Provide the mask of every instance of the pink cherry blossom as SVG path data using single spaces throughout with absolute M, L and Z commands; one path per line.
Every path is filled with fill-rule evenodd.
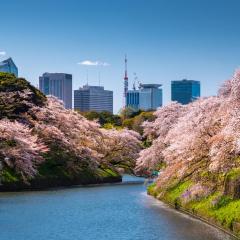
M 239 167 L 239 163 L 235 159 L 240 156 L 240 72 L 238 69 L 231 80 L 226 81 L 220 89 L 218 96 L 201 98 L 185 106 L 175 103 L 168 105 L 157 110 L 155 114 L 157 118 L 154 122 L 147 122 L 143 124 L 145 136 L 152 140 L 152 145 L 148 148 L 141 151 L 140 156 L 137 160 L 136 170 L 139 171 L 146 169 L 151 171 L 158 168 L 161 163 L 164 163 L 165 168 L 163 168 L 157 182 L 158 186 L 163 186 L 169 184 L 173 181 L 180 181 L 189 176 L 193 175 L 197 178 L 201 171 L 218 172 L 225 173 L 234 167 Z

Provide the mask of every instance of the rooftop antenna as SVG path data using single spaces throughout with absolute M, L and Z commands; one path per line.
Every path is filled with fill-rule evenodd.
M 99 70 L 98 75 L 98 81 L 100 87 L 100 85 L 101 75 Z
M 87 85 L 88 87 L 88 68 L 87 70 L 87 76 L 86 74 Z
M 134 77 L 133 90 L 136 90 L 136 81 L 138 81 L 138 78 L 136 73 L 134 73 Z
M 136 73 L 134 73 L 134 80 L 133 89 L 136 90 L 136 82 L 138 85 L 138 89 L 142 88 L 141 87 L 141 83 Z

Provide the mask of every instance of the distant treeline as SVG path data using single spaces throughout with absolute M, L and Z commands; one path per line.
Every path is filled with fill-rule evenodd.
M 85 112 L 81 112 L 81 114 L 89 120 L 96 120 L 101 126 L 102 127 L 106 129 L 117 128 L 117 129 L 124 128 L 128 128 L 128 129 L 136 131 L 142 135 L 143 134 L 143 130 L 142 123 L 145 121 L 154 121 L 156 117 L 153 115 L 153 111 L 147 111 L 137 110 L 137 111 L 131 108 L 126 108 L 121 110 L 119 114 L 114 114 L 107 112 L 100 112 L 93 111 Z

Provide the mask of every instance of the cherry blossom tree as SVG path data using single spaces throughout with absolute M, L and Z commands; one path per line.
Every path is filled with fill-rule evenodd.
M 60 101 L 54 97 L 49 97 L 47 104 L 44 108 L 36 107 L 31 109 L 32 113 L 36 118 L 33 122 L 35 126 L 35 130 L 47 145 L 54 147 L 56 152 L 56 145 L 67 151 L 75 156 L 73 165 L 68 163 L 73 169 L 84 162 L 88 164 L 91 168 L 95 168 L 102 164 L 109 164 L 113 166 L 120 163 L 127 166 L 134 166 L 141 147 L 140 135 L 136 132 L 125 129 L 121 130 L 111 129 L 107 130 L 101 129 L 98 123 L 94 121 L 89 121 L 78 113 L 71 110 L 66 110 Z
M 151 122 L 147 121 L 143 123 L 144 131 L 144 136 L 147 136 L 150 140 L 158 137 L 161 136 L 164 138 L 167 134 L 169 130 L 178 120 L 178 118 L 184 114 L 185 106 L 182 105 L 176 102 L 173 102 L 168 105 L 162 107 L 157 110 L 154 114 L 156 116 L 156 120 Z
M 184 114 L 186 107 L 178 103 L 174 102 L 159 109 L 153 114 L 156 116 L 156 120 L 152 122 L 147 121 L 143 123 L 144 131 L 144 136 L 148 138 L 148 140 L 152 141 L 152 146 L 148 148 L 141 151 L 140 156 L 137 160 L 136 172 L 139 173 L 146 170 L 152 170 L 157 169 L 159 165 L 165 161 L 162 153 L 164 149 L 168 146 L 168 142 L 165 140 L 168 133 L 171 128 L 175 125 L 179 118 Z
M 152 145 L 148 148 L 140 152 L 140 156 L 137 160 L 136 171 L 144 169 L 152 170 L 157 169 L 160 163 L 164 162 L 166 167 L 162 170 L 157 182 L 159 187 L 166 186 L 171 183 L 185 179 L 191 176 L 197 181 L 202 172 L 207 171 L 214 173 L 226 173 L 234 167 L 239 167 L 239 161 L 235 161 L 240 155 L 240 72 L 238 69 L 231 80 L 226 81 L 220 89 L 218 95 L 213 97 L 201 98 L 187 105 L 183 106 L 173 103 L 156 111 L 155 114 L 158 118 L 153 122 L 148 122 L 144 123 L 144 132 L 147 137 L 152 140 Z
M 13 169 L 17 176 L 21 176 L 26 184 L 32 178 L 36 176 L 41 178 L 46 172 L 46 168 L 55 169 L 59 169 L 60 176 L 78 177 L 85 171 L 92 176 L 96 176 L 97 170 L 103 166 L 108 169 L 120 164 L 123 166 L 133 167 L 141 149 L 141 139 L 138 133 L 126 129 L 120 130 L 113 129 L 107 130 L 101 129 L 99 124 L 95 121 L 90 121 L 78 113 L 72 110 L 64 109 L 63 102 L 52 96 L 45 97 L 41 92 L 32 86 L 24 79 L 20 79 L 16 78 L 12 75 L 0 74 L 0 160 L 6 173 L 7 168 Z
M 102 153 L 101 159 L 103 159 L 100 161 L 110 163 L 114 165 L 124 165 L 132 168 L 135 164 L 135 162 L 139 155 L 139 153 L 142 147 L 141 146 L 141 139 L 140 135 L 136 132 L 131 130 L 124 129 L 122 130 L 118 130 L 114 129 L 108 130 L 102 129 L 103 136 L 102 140 L 101 149 L 98 151 Z
M 44 160 L 41 154 L 47 152 L 48 148 L 43 144 L 35 134 L 32 134 L 32 130 L 26 126 L 18 122 L 12 122 L 8 120 L 0 120 L 0 158 L 2 165 L 10 168 L 15 170 L 17 174 L 19 174 L 22 178 L 24 180 L 35 175 L 37 171 L 37 168 Z

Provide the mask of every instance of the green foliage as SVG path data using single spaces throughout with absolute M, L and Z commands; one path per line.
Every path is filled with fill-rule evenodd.
M 96 120 L 98 121 L 100 125 L 104 127 L 106 124 L 110 124 L 115 127 L 116 126 L 121 126 L 122 124 L 122 122 L 120 116 L 112 114 L 113 113 L 105 112 L 99 112 L 92 111 L 88 112 L 80 112 L 81 114 L 89 120 Z
M 30 107 L 29 106 L 22 98 L 19 93 L 25 91 L 23 90 L 28 90 L 32 93 L 29 100 L 30 103 L 40 106 L 43 106 L 46 100 L 46 98 L 39 90 L 32 86 L 29 82 L 22 78 L 16 78 L 13 74 L 3 73 L 0 72 L 0 93 L 9 93 L 9 94 L 13 93 L 13 95 L 8 99 L 7 95 L 4 97 L 0 97 L 0 119 L 6 117 L 10 119 L 18 119 L 22 117 L 19 115 L 28 111 Z
M 127 128 L 131 130 L 133 130 L 141 134 L 142 136 L 143 132 L 143 127 L 141 126 L 144 121 L 152 121 L 156 118 L 155 117 L 152 112 L 144 112 L 140 110 L 138 111 L 134 111 L 136 110 L 130 108 L 126 108 L 120 113 L 120 117 L 119 115 L 115 115 L 108 112 L 101 112 L 99 113 L 94 111 L 86 112 L 80 112 L 81 114 L 89 120 L 97 120 L 103 128 L 108 129 L 117 128 L 115 129 Z M 145 141 L 146 147 L 150 146 L 151 143 Z
M 161 192 L 161 200 L 173 204 L 177 208 L 180 206 L 189 211 L 197 215 L 215 222 L 215 223 L 220 224 L 227 229 L 233 230 L 233 226 L 234 222 L 240 222 L 240 200 L 235 200 L 229 197 L 224 195 L 220 192 L 216 191 L 207 197 L 201 199 L 195 200 L 185 203 L 182 200 L 182 194 L 193 184 L 190 180 L 183 182 L 181 182 L 170 188 L 161 191 L 156 185 L 155 183 L 148 187 L 148 194 L 149 194 L 157 198 Z M 228 177 L 232 178 L 234 179 L 239 173 L 239 169 L 234 169 L 228 173 Z M 202 174 L 206 175 L 207 173 L 205 172 Z
M 14 140 L 2 140 L 0 135 L 0 147 L 12 147 L 16 146 L 16 141 Z
M 239 216 L 240 208 L 240 200 L 233 200 L 230 198 L 225 196 L 221 196 L 220 192 L 216 192 L 211 195 L 206 198 L 205 198 L 200 201 L 193 201 L 186 205 L 185 207 L 195 213 L 205 218 L 214 219 L 218 223 L 219 223 L 226 228 L 232 230 L 232 226 L 234 221 L 240 221 L 240 214 Z M 218 198 L 219 198 L 216 204 L 214 205 L 213 206 L 213 202 Z
M 199 215 L 205 217 L 203 216 L 208 217 L 210 213 L 213 209 L 214 207 L 213 203 L 220 195 L 221 194 L 217 192 L 210 195 L 207 197 L 197 201 L 197 200 L 187 203 L 184 207 L 194 213 L 199 214 Z
M 69 173 L 66 170 L 63 163 L 61 163 L 57 161 L 53 158 L 49 158 L 49 156 L 44 163 L 40 165 L 40 167 L 38 169 L 38 175 L 41 176 L 47 177 L 51 176 L 66 177 L 70 177 Z
M 43 154 L 45 161 L 39 166 L 38 171 L 39 175 L 46 176 L 70 177 L 73 176 L 84 170 L 84 171 L 88 169 L 89 168 L 87 162 L 81 161 L 80 156 L 79 157 L 75 155 L 76 154 L 72 152 L 67 149 L 65 149 L 57 143 L 52 143 L 47 146 L 49 146 L 49 150 L 47 153 Z M 70 164 L 74 162 L 75 162 L 74 167 L 75 165 L 74 172 L 72 169 Z M 79 164 L 78 165 L 75 163 L 79 162 Z
M 110 129 L 114 128 L 118 129 L 125 128 L 136 131 L 142 135 L 143 133 L 143 127 L 141 126 L 144 121 L 152 121 L 156 118 L 155 117 L 152 112 L 144 112 L 140 110 L 136 111 L 134 109 L 130 108 L 126 108 L 121 111 L 120 115 L 116 115 L 108 112 L 97 112 L 93 111 L 87 112 L 80 112 L 80 114 L 87 118 L 89 120 L 97 120 L 102 127 L 106 129 Z M 147 146 L 151 143 L 146 142 Z
M 147 191 L 148 194 L 152 196 L 157 197 L 158 193 L 158 191 L 156 189 L 156 183 L 152 183 L 152 184 L 148 186 Z
M 44 105 L 46 98 L 44 94 L 39 90 L 30 84 L 26 79 L 22 78 L 16 78 L 13 74 L 5 73 L 1 73 L 0 71 L 0 92 L 10 92 L 27 90 L 28 89 L 33 93 L 32 98 L 32 103 L 33 103 L 40 106 Z
M 92 181 L 94 179 L 102 179 L 111 177 L 112 178 L 121 177 L 115 170 L 111 169 L 108 165 L 99 167 L 95 169 L 89 166 L 89 161 L 81 159 L 77 156 L 56 144 L 52 144 L 50 151 L 44 154 L 45 162 L 39 166 L 38 171 L 38 176 L 41 178 L 46 178 L 51 177 L 65 179 L 69 179 L 80 178 L 84 182 Z M 71 166 L 71 162 L 74 163 L 74 170 Z
M 123 127 L 127 127 L 127 128 L 135 131 L 142 135 L 143 133 L 143 128 L 142 126 L 143 122 L 148 121 L 153 121 L 155 119 L 155 115 L 154 117 L 153 112 L 147 112 L 139 111 L 138 110 L 137 115 L 133 115 L 133 117 L 127 118 L 124 120 L 123 121 Z
M 133 128 L 134 119 L 132 118 L 127 119 L 123 120 L 122 126 L 132 130 Z
M 164 162 L 159 162 L 161 163 L 157 164 L 156 169 L 158 171 L 165 168 L 166 167 L 166 163 Z
M 99 168 L 96 173 L 98 177 L 102 178 L 106 177 L 104 178 L 111 177 L 118 177 L 119 175 L 118 173 L 113 170 L 109 168 Z
M 193 183 L 189 180 L 190 181 L 181 182 L 168 189 L 163 191 L 162 193 L 161 200 L 163 200 L 167 202 L 168 203 L 175 205 L 175 207 L 179 207 L 181 204 L 181 196 L 192 184 Z M 148 194 L 153 195 L 151 196 L 157 197 L 161 192 L 161 190 L 157 187 L 155 183 L 154 183 L 148 187 Z
M 178 184 L 173 187 L 172 187 L 168 189 L 167 190 L 163 198 L 164 198 L 164 200 L 170 203 L 174 204 L 180 199 L 182 194 L 192 185 L 192 183 L 189 179 L 188 181 L 178 183 Z
M 231 229 L 232 231 L 232 226 L 234 221 L 240 221 L 240 200 L 237 200 L 229 202 L 224 206 L 216 210 L 212 210 L 211 215 L 215 218 L 224 226 Z
M 145 138 L 142 140 L 142 144 L 143 148 L 149 148 L 152 144 L 152 142 L 147 139 L 149 138 Z
M 1 182 L 6 183 L 4 182 L 9 183 L 17 182 L 19 179 L 19 178 L 14 171 L 15 170 L 5 167 L 1 172 Z
M 222 195 L 224 196 L 220 196 L 216 203 L 213 207 L 214 211 L 215 210 L 219 209 L 225 206 L 231 202 L 232 200 L 230 197 L 226 196 Z
M 104 178 L 106 176 L 99 176 L 98 169 L 91 169 L 86 161 L 79 161 L 78 166 L 76 163 L 77 159 L 78 158 L 71 153 L 63 149 L 52 148 L 50 152 L 45 155 L 45 162 L 39 166 L 38 171 L 37 179 L 60 179 L 66 181 L 74 181 L 78 182 L 77 179 L 79 179 L 81 183 L 90 183 L 96 179 L 100 178 Z M 75 163 L 74 167 L 71 167 L 73 162 Z
M 204 163 L 205 165 L 204 160 L 200 166 L 198 166 L 198 171 L 195 177 L 196 177 L 197 180 L 200 181 L 206 185 L 214 185 L 223 186 L 225 177 L 225 175 L 224 173 L 212 172 L 206 169 L 204 165 Z
M 103 126 L 104 129 L 113 129 L 114 127 L 114 125 L 110 123 L 105 123 Z
M 120 115 L 123 121 L 124 120 L 130 118 L 132 118 L 138 115 L 143 111 L 139 110 L 134 110 L 136 109 L 129 107 L 127 107 L 120 110 Z
M 229 172 L 227 173 L 226 178 L 228 178 L 230 180 L 234 180 L 239 177 L 240 177 L 240 168 L 235 168 L 233 169 Z

